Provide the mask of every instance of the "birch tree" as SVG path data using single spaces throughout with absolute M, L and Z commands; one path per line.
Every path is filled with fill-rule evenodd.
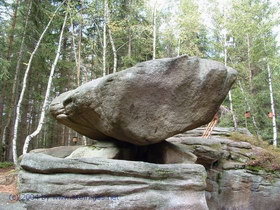
M 18 13 L 18 9 L 20 2 L 19 0 L 16 0 L 15 5 L 13 12 L 11 26 L 8 32 L 9 33 L 7 41 L 7 49 L 6 62 L 9 63 L 11 59 L 13 44 L 14 46 L 14 38 L 17 21 Z M 0 136 L 2 133 L 2 124 L 4 109 L 5 106 L 4 105 L 7 100 L 6 101 L 7 95 L 6 97 L 7 91 L 7 87 L 8 85 L 6 81 L 2 81 L 4 82 L 1 82 L 0 86 L 2 89 L 0 96 Z M 1 63 L 1 67 L 3 68 L 3 64 Z M 9 75 L 8 71 L 7 70 L 7 75 Z M 2 68 L 0 72 L 1 73 L 2 73 Z M 0 60 L 1 61 L 2 61 L 2 59 Z M 0 77 L 1 75 L 0 73 Z
M 157 4 L 157 0 L 155 0 L 153 7 L 153 60 L 157 59 L 156 58 L 156 47 L 157 31 L 157 20 L 156 22 L 157 16 L 157 7 L 156 9 Z
M 247 107 L 249 112 L 251 113 L 252 117 L 253 124 L 255 128 L 255 130 L 258 136 L 259 136 L 259 129 L 257 125 L 257 122 L 256 122 L 254 114 L 253 115 L 252 110 L 248 99 L 245 92 L 243 87 L 240 81 L 241 80 L 238 80 L 238 84 L 243 95 L 246 106 Z
M 233 107 L 232 94 L 231 90 L 230 89 L 228 95 L 229 99 L 230 109 L 232 117 L 232 118 L 234 125 L 234 129 L 237 130 L 237 126 L 238 127 L 236 118 Z M 227 52 L 228 54 L 227 50 L 227 47 L 230 43 L 227 42 L 227 34 L 225 29 L 224 32 L 224 63 L 227 68 L 227 58 L 228 60 Z
M 58 46 L 55 59 L 51 67 L 50 75 L 49 76 L 47 88 L 45 96 L 43 105 L 41 110 L 41 114 L 37 129 L 31 134 L 26 137 L 23 149 L 23 154 L 26 154 L 28 149 L 29 144 L 32 139 L 33 138 L 37 136 L 40 132 L 44 123 L 45 116 L 47 105 L 49 99 L 51 88 L 54 73 L 59 57 L 60 57 L 61 47 L 64 29 L 66 24 L 67 18 L 67 12 L 66 12 L 63 24 L 60 35 L 59 40 Z
M 13 81 L 11 97 L 11 102 L 12 106 L 14 106 L 16 102 L 16 92 L 18 85 L 18 79 L 19 75 L 20 67 L 22 60 L 26 35 L 27 28 L 32 6 L 32 1 L 30 1 L 28 11 L 26 17 L 24 28 L 24 29 L 20 46 L 20 49 L 18 54 L 18 58 L 16 66 L 14 79 Z M 5 145 L 7 141 L 7 133 L 10 126 L 13 113 L 13 109 L 11 109 L 8 113 L 7 119 L 6 120 L 6 124 L 4 128 L 2 139 L 3 146 L 4 145 Z
M 275 102 L 274 97 L 272 81 L 272 75 L 270 66 L 268 56 L 268 51 L 265 39 L 263 38 L 264 49 L 266 58 L 264 59 L 266 62 L 266 64 L 268 79 L 269 92 L 270 98 L 270 103 L 272 115 L 272 121 L 273 139 L 273 146 L 276 147 L 277 147 L 278 143 L 278 141 L 277 126 L 276 119 Z
M 270 66 L 268 62 L 267 64 L 268 80 L 269 91 L 270 97 L 270 102 L 272 114 L 272 120 L 273 136 L 273 146 L 276 147 L 277 147 L 278 143 L 277 129 L 276 118 L 275 106 L 274 99 L 273 89 L 272 82 L 272 76 Z
M 106 58 L 107 42 L 106 32 L 107 26 L 107 10 L 108 0 L 104 0 L 104 16 L 103 31 L 103 76 L 105 76 L 107 72 L 106 71 Z
M 105 4 L 107 15 L 106 13 L 107 21 L 108 31 L 110 42 L 112 47 L 113 55 L 113 73 L 116 73 L 117 71 L 117 53 L 114 40 L 112 34 L 112 32 L 110 24 L 110 11 L 108 6 L 108 2 L 106 0 L 106 6 Z
M 26 90 L 28 75 L 29 77 L 29 73 L 31 66 L 31 64 L 33 60 L 33 58 L 39 47 L 44 36 L 53 20 L 56 14 L 60 8 L 66 1 L 66 0 L 63 2 L 62 2 L 60 6 L 56 9 L 54 13 L 51 17 L 47 25 L 44 30 L 40 36 L 38 41 L 33 51 L 30 56 L 29 61 L 26 68 L 22 84 L 22 88 L 18 102 L 16 108 L 15 123 L 14 127 L 13 140 L 12 139 L 13 145 L 13 160 L 15 165 L 18 165 L 17 158 L 17 138 L 18 128 L 20 117 L 20 112 L 24 95 Z

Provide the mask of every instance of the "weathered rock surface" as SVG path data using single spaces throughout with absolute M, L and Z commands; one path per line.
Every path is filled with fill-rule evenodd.
M 276 171 L 268 171 L 264 168 L 260 167 L 250 167 L 250 163 L 260 156 L 261 153 L 269 153 L 266 150 L 252 145 L 246 142 L 236 142 L 232 140 L 223 138 L 216 138 L 204 139 L 200 137 L 190 137 L 186 134 L 182 134 L 172 137 L 166 140 L 173 143 L 175 142 L 186 145 L 192 153 L 197 156 L 197 163 L 204 165 L 207 171 L 207 186 L 206 193 L 207 203 L 210 210 L 280 210 L 280 173 Z
M 81 146 L 61 146 L 57 147 L 49 148 L 40 149 L 36 149 L 29 152 L 32 153 L 41 153 L 49 155 L 56 157 L 63 158 L 68 156 L 74 151 L 80 147 Z
M 118 148 L 118 154 L 115 159 L 93 158 L 57 158 L 58 148 L 46 150 L 41 150 L 24 155 L 21 163 L 22 169 L 20 173 L 20 190 L 28 209 L 83 209 L 182 209 L 239 210 L 279 210 L 280 202 L 280 173 L 276 171 L 271 171 L 261 167 L 254 167 L 250 164 L 268 151 L 245 142 L 237 142 L 223 137 L 206 139 L 199 137 L 191 137 L 181 134 L 160 143 L 146 146 L 137 146 L 126 143 L 98 142 L 94 145 L 89 147 L 94 150 Z M 61 147 L 62 152 L 72 150 L 73 154 L 77 149 L 68 149 Z M 205 172 L 206 167 L 207 177 Z
M 209 209 L 222 210 L 230 210 L 234 209 L 243 210 L 280 210 L 280 176 L 272 173 L 265 173 L 267 172 L 259 173 L 253 172 L 249 170 L 243 169 L 237 169 L 238 168 L 220 171 L 210 170 L 208 173 L 207 185 L 209 190 L 206 195 L 207 195 L 207 201 Z
M 63 146 L 45 149 L 37 149 L 30 151 L 31 154 L 36 153 L 46 154 L 54 157 L 75 159 L 78 158 L 99 158 L 114 159 L 136 161 L 141 161 L 151 163 L 163 164 L 186 163 L 196 163 L 197 158 L 194 154 L 190 152 L 188 147 L 181 144 L 173 143 L 165 141 L 155 144 L 151 145 L 141 146 L 133 145 L 128 143 L 105 141 L 95 141 L 92 145 L 88 146 Z
M 245 128 L 238 128 L 237 131 L 235 131 L 233 127 L 215 127 L 212 132 L 211 135 L 212 136 L 230 136 L 233 132 L 237 132 L 243 134 L 250 136 L 253 135 Z M 200 127 L 195 129 L 185 132 L 187 133 L 182 134 L 182 136 L 190 136 L 188 137 L 194 136 L 192 137 L 202 136 L 205 130 L 205 127 Z
M 50 110 L 54 117 L 60 122 L 82 134 L 93 139 L 100 140 L 107 140 L 112 138 L 138 145 L 147 145 L 156 143 L 164 140 L 169 137 L 195 128 L 210 122 L 224 99 L 236 78 L 236 71 L 230 68 L 226 68 L 223 64 L 215 61 L 203 59 L 196 57 L 181 56 L 181 57 L 161 59 L 140 63 L 133 67 L 123 71 L 94 80 L 83 85 L 74 90 L 62 94 L 52 102 Z
M 168 209 L 185 209 L 208 210 L 206 202 L 204 190 L 206 186 L 205 181 L 206 173 L 203 166 L 195 164 L 154 164 L 142 162 L 118 160 L 99 158 L 88 158 L 72 159 L 56 158 L 48 155 L 37 153 L 25 154 L 20 164 L 23 169 L 20 173 L 20 189 L 23 198 L 28 198 L 27 195 L 31 193 L 30 199 L 23 200 L 27 205 L 27 209 L 61 209 Z

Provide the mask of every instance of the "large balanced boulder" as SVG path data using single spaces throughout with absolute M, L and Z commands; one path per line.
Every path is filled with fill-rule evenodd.
M 182 57 L 160 59 L 141 63 L 129 69 L 94 80 L 83 85 L 74 90 L 62 94 L 53 101 L 50 108 L 52 115 L 60 122 L 68 126 L 81 134 L 93 139 L 100 140 L 116 139 L 138 145 L 147 145 L 156 143 L 174 135 L 180 133 L 193 129 L 210 122 L 222 103 L 236 78 L 236 71 L 226 67 L 221 63 L 214 61 L 196 57 L 180 56 Z

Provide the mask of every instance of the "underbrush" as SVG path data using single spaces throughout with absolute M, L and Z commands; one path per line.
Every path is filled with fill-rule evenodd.
M 280 148 L 276 148 L 271 145 L 267 142 L 260 138 L 255 136 L 250 136 L 236 132 L 233 132 L 229 138 L 235 141 L 240 141 L 247 142 L 257 147 L 261 147 L 263 150 L 252 151 L 255 153 L 253 158 L 249 161 L 247 163 L 247 169 L 251 170 L 255 170 L 260 171 L 258 170 L 273 171 L 280 171 Z
M 0 162 L 0 168 L 4 168 L 3 169 L 12 167 L 13 166 L 15 165 L 11 162 Z

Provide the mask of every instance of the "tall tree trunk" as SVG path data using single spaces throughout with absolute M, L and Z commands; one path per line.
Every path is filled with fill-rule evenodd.
M 8 115 L 6 119 L 6 124 L 4 127 L 2 138 L 2 141 L 3 145 L 6 145 L 10 135 L 11 135 L 11 124 L 12 118 L 14 111 L 13 107 L 17 106 L 16 105 L 16 101 L 17 95 L 16 97 L 16 92 L 18 88 L 18 83 L 19 85 L 18 79 L 20 67 L 22 60 L 23 54 L 27 28 L 32 6 L 32 1 L 30 1 L 28 11 L 26 17 L 23 34 L 19 52 L 18 57 L 17 63 L 16 65 L 15 74 L 12 87 L 11 100 L 11 105 L 12 107 L 8 113 Z M 5 150 L 4 153 L 5 155 Z M 9 131 L 9 135 L 8 133 Z
M 238 126 L 236 118 L 233 107 L 232 95 L 231 90 L 230 90 L 228 94 L 230 106 L 230 110 L 231 112 L 234 125 L 234 130 L 237 130 Z
M 131 56 L 132 52 L 131 54 L 132 48 L 132 40 L 131 31 L 129 28 L 128 35 L 128 57 L 131 58 Z
M 60 54 L 62 42 L 63 34 L 67 19 L 67 14 L 66 12 L 60 35 L 57 51 L 55 59 L 52 65 L 51 70 L 48 81 L 47 90 L 45 96 L 44 102 L 42 107 L 41 114 L 37 129 L 31 134 L 27 136 L 24 145 L 23 150 L 23 154 L 26 154 L 29 144 L 32 139 L 33 138 L 39 134 L 41 130 L 44 123 L 45 115 L 46 110 L 48 101 L 50 94 L 53 76 Z
M 116 73 L 117 69 L 117 53 L 114 40 L 112 34 L 112 32 L 110 26 L 110 13 L 108 5 L 108 1 L 106 7 L 107 15 L 106 13 L 107 19 L 108 31 L 109 37 L 112 47 L 113 55 L 114 59 L 112 60 L 114 60 L 113 65 L 113 73 Z
M 127 53 L 128 58 L 131 58 L 132 52 L 132 37 L 130 25 L 131 5 L 132 1 L 131 3 L 132 0 L 128 0 L 127 6 L 128 8 L 127 15 L 128 21 L 127 25 L 128 23 L 128 55 Z
M 248 100 L 245 92 L 239 79 L 238 82 L 239 86 L 244 98 L 246 106 L 247 107 L 249 112 L 251 113 L 253 124 L 255 128 L 256 133 L 258 136 L 259 138 L 259 131 L 254 115 L 253 115 L 251 107 Z
M 78 67 L 78 59 L 76 50 L 75 35 L 74 31 L 74 27 L 72 19 L 72 16 L 70 19 L 71 23 L 71 27 L 70 25 L 72 36 L 72 45 L 74 56 L 76 67 L 77 69 Z
M 237 130 L 237 126 L 238 128 L 236 117 L 234 112 L 233 105 L 231 90 L 229 90 L 228 97 L 229 97 L 230 109 L 231 112 L 232 118 L 234 125 L 234 129 Z M 225 33 L 224 48 L 224 63 L 227 68 L 227 48 L 226 35 Z
M 81 0 L 81 7 L 80 18 L 81 18 L 79 30 L 79 34 L 78 47 L 78 52 L 77 69 L 77 84 L 79 87 L 80 83 L 81 67 L 81 52 L 82 38 L 83 22 L 83 16 L 82 12 L 83 6 L 83 0 Z
M 273 146 L 276 147 L 277 147 L 278 143 L 277 129 L 276 120 L 275 106 L 274 99 L 273 91 L 272 80 L 272 76 L 270 68 L 270 65 L 268 64 L 267 63 L 268 80 L 269 89 L 270 93 L 270 100 L 272 115 L 272 119 L 273 135 Z
M 104 0 L 104 16 L 103 31 L 103 76 L 105 76 L 107 72 L 106 71 L 106 55 L 107 39 L 106 35 L 107 21 L 107 7 L 108 1 L 106 0 Z
M 117 71 L 117 54 L 114 41 L 112 35 L 111 29 L 108 27 L 108 31 L 110 40 L 112 47 L 113 55 L 114 59 L 113 68 L 113 73 L 116 73 Z
M 270 96 L 270 102 L 272 115 L 272 119 L 273 137 L 273 146 L 276 147 L 277 147 L 278 143 L 277 126 L 276 119 L 275 105 L 274 100 L 273 88 L 272 81 L 272 76 L 270 67 L 268 59 L 266 58 L 267 63 L 268 81 Z M 266 55 L 267 53 L 267 48 L 266 44 L 265 39 L 263 39 L 264 44 L 264 48 Z
M 14 34 L 16 26 L 17 20 L 17 16 L 19 4 L 20 0 L 16 0 L 16 3 L 13 15 L 11 28 L 11 32 L 8 39 L 8 47 L 7 56 L 7 60 L 11 60 L 10 59 L 12 52 L 13 45 L 14 39 Z
M 180 56 L 181 45 L 181 41 L 179 37 L 178 39 L 178 43 L 177 52 L 177 56 Z
M 10 31 L 7 42 L 7 48 L 8 46 L 6 58 L 8 62 L 9 60 L 10 62 L 11 57 L 14 40 L 14 36 L 17 20 L 18 9 L 20 1 L 18 0 L 16 0 L 15 7 L 13 13 L 11 26 Z M 4 132 L 3 125 L 4 108 L 7 107 L 8 107 L 6 98 L 7 88 L 8 86 L 7 81 L 3 81 L 1 85 L 0 84 L 0 88 L 2 88 L 2 91 L 0 95 L 0 136 L 2 136 L 2 132 Z
M 156 59 L 156 47 L 157 31 L 157 27 L 156 22 L 157 16 L 156 12 L 157 14 L 156 4 L 157 6 L 157 1 L 155 1 L 153 11 L 153 60 Z
M 15 165 L 18 166 L 17 157 L 17 147 L 16 145 L 17 141 L 17 137 L 18 127 L 20 116 L 20 112 L 22 104 L 23 99 L 26 89 L 27 80 L 31 66 L 32 61 L 34 56 L 38 49 L 45 34 L 53 20 L 53 19 L 61 6 L 63 5 L 66 0 L 64 0 L 64 1 L 55 11 L 41 35 L 33 51 L 30 56 L 24 76 L 22 84 L 23 84 L 21 93 L 20 94 L 19 100 L 16 107 L 16 113 L 14 129 L 13 138 L 12 143 L 13 141 L 13 160 Z
M 248 62 L 249 78 L 249 82 L 251 92 L 252 90 L 252 82 L 253 76 L 251 66 L 251 49 L 250 45 L 251 47 L 250 41 L 250 37 L 248 33 L 247 35 L 247 56 Z

